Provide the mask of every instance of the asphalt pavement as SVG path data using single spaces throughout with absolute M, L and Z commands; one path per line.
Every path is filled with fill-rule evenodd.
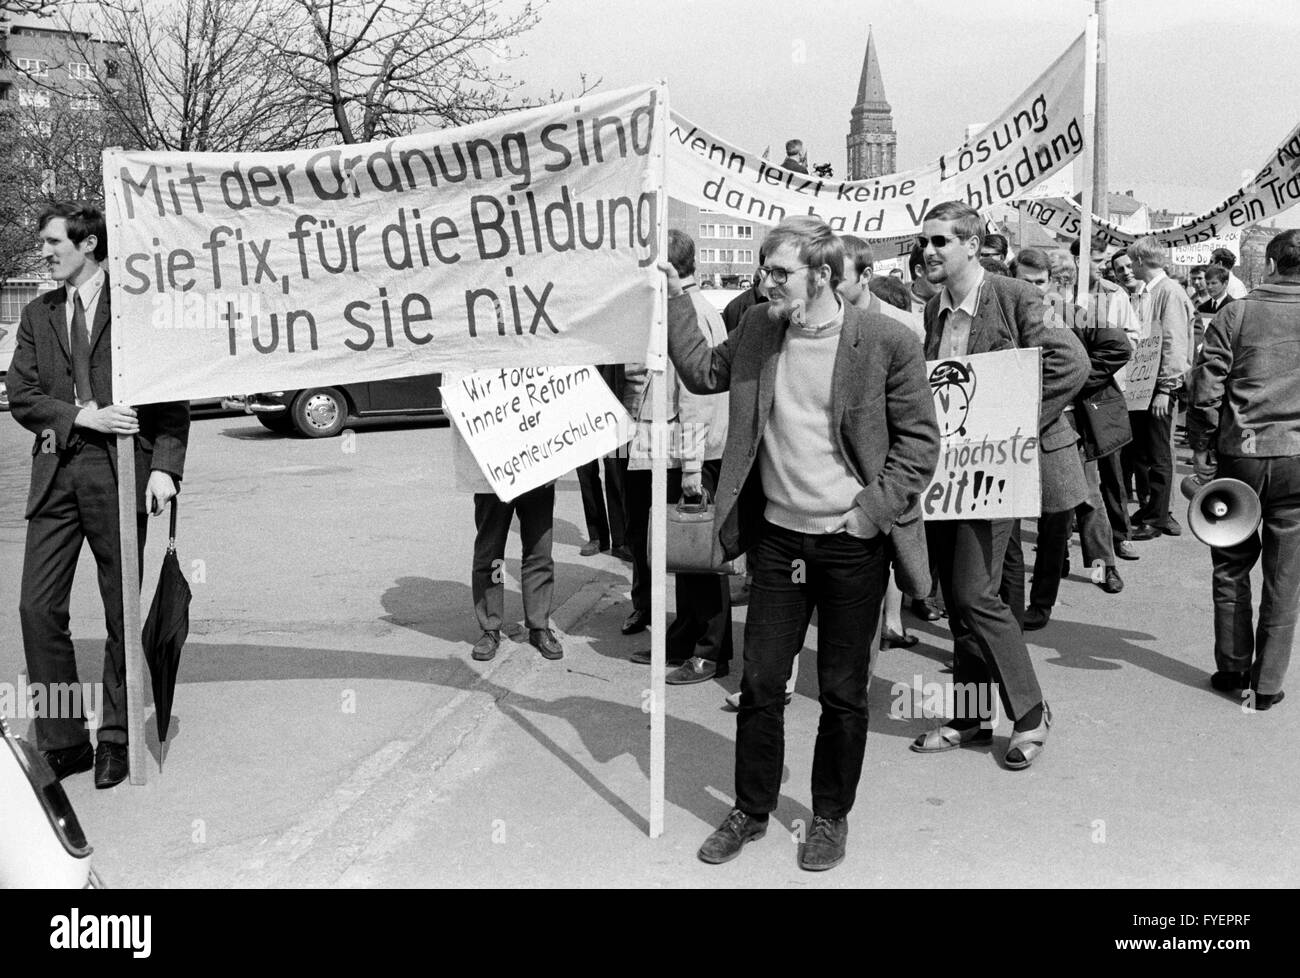
M 787 723 L 786 776 L 773 830 L 725 867 L 699 864 L 694 850 L 730 807 L 735 719 L 722 705 L 740 676 L 668 690 L 666 834 L 649 839 L 647 668 L 626 661 L 650 639 L 618 633 L 627 608 L 628 566 L 609 556 L 579 558 L 585 532 L 576 477 L 561 479 L 556 506 L 556 612 L 567 654 L 549 663 L 527 645 L 509 641 L 491 664 L 468 658 L 476 632 L 468 581 L 473 535 L 472 498 L 454 491 L 449 430 L 434 426 L 372 425 L 339 439 L 314 441 L 270 434 L 249 417 L 196 420 L 183 489 L 178 551 L 193 586 L 192 622 L 165 755 L 158 750 L 150 706 L 149 783 L 96 792 L 88 774 L 64 782 L 104 876 L 114 886 L 1000 886 L 1290 886 L 1300 877 L 1294 813 L 1300 809 L 1293 703 L 1256 714 L 1208 688 L 1212 645 L 1208 550 L 1189 535 L 1139 544 L 1142 560 L 1119 564 L 1126 590 L 1109 597 L 1076 570 L 1047 628 L 1028 637 L 1056 721 L 1043 756 L 1025 773 L 1000 767 L 1010 726 L 1004 722 L 992 747 L 920 757 L 907 743 L 937 721 L 922 714 L 952 654 L 945 623 L 908 622 L 921 644 L 881 653 L 871 691 L 871 733 L 844 865 L 825 875 L 798 871 L 796 841 L 811 819 L 809 777 L 817 717 L 814 627 Z M 24 659 L 16 614 L 31 436 L 0 414 L 0 682 L 17 683 Z M 79 567 L 71 614 L 83 681 L 97 678 L 105 630 L 89 552 Z M 507 549 L 507 617 L 520 618 L 517 534 Z M 162 557 L 164 524 L 155 520 L 146 559 L 145 603 Z M 738 656 L 744 607 L 735 610 Z

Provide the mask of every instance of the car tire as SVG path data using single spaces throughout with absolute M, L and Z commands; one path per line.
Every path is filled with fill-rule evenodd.
M 295 399 L 290 410 L 292 428 L 306 437 L 320 438 L 337 436 L 343 429 L 347 420 L 348 408 L 346 400 L 341 392 L 331 387 L 303 390 Z
M 278 434 L 288 434 L 294 431 L 294 421 L 287 412 L 283 414 L 255 414 L 256 419 L 267 429 Z

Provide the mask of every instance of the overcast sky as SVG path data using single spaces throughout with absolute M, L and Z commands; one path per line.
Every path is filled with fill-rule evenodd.
M 898 168 L 907 170 L 959 144 L 966 124 L 990 122 L 1081 33 L 1094 4 L 1088 0 L 550 0 L 539 26 L 518 42 L 523 57 L 509 68 L 534 94 L 553 88 L 572 92 L 581 69 L 611 89 L 666 77 L 674 110 L 742 147 L 760 152 L 769 144 L 778 160 L 786 137 L 803 137 L 812 162 L 831 162 L 838 177 L 846 174 L 846 140 L 869 27 L 874 27 L 877 50 L 898 137 Z M 1198 211 L 1218 203 L 1241 183 L 1243 169 L 1256 168 L 1300 118 L 1300 0 L 1108 0 L 1110 187 L 1115 193 L 1130 189 L 1154 207 Z M 1278 223 L 1300 226 L 1300 208 L 1293 208 Z

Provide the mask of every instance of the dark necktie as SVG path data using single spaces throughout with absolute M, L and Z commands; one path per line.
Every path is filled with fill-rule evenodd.
M 71 328 L 71 345 L 75 390 L 77 399 L 84 405 L 95 400 L 91 385 L 90 372 L 90 358 L 89 339 L 80 292 L 74 292 L 74 310 Z

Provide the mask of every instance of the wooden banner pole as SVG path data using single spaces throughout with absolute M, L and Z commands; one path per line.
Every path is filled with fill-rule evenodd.
M 129 770 L 131 785 L 143 785 L 147 782 L 144 704 L 144 662 L 142 634 L 136 493 L 135 440 L 133 435 L 117 435 L 117 468 L 121 587 L 125 655 Z

